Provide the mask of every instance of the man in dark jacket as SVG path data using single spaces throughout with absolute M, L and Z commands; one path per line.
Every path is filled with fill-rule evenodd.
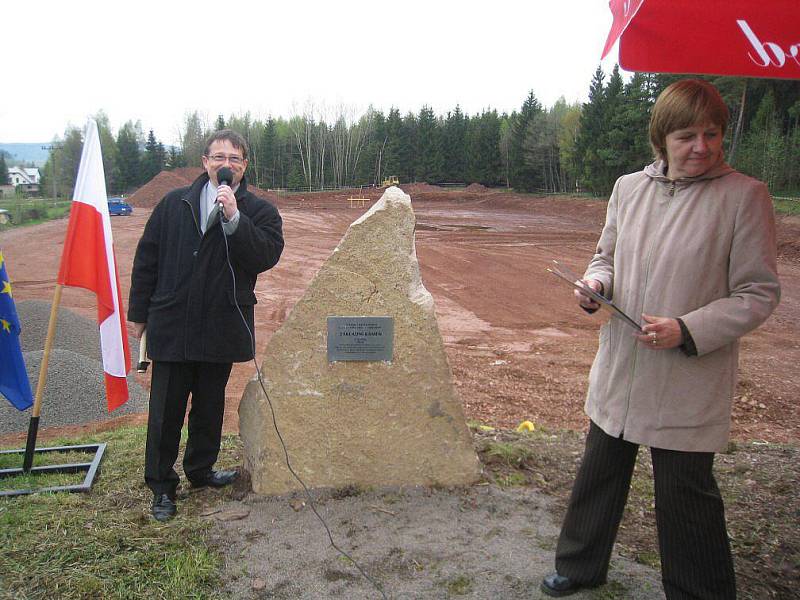
M 258 274 L 276 265 L 283 249 L 282 220 L 276 208 L 248 191 L 244 174 L 247 167 L 247 144 L 240 135 L 230 130 L 219 130 L 208 139 L 202 160 L 206 171 L 188 187 L 170 191 L 154 209 L 137 248 L 132 271 L 128 318 L 139 337 L 147 329 L 147 352 L 153 363 L 145 462 L 145 481 L 154 494 L 152 514 L 159 521 L 169 520 L 176 513 L 175 494 L 180 479 L 174 469 L 189 394 L 193 398 L 188 421 L 188 439 L 183 461 L 184 473 L 193 487 L 229 485 L 236 477 L 236 471 L 213 471 L 220 447 L 226 385 L 234 362 L 244 362 L 254 358 L 254 289 Z M 225 166 L 230 183 L 219 183 L 218 176 Z

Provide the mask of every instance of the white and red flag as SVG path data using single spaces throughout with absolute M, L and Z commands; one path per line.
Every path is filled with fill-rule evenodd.
M 127 326 L 122 307 L 118 273 L 114 254 L 112 233 L 108 207 L 100 142 L 96 122 L 90 119 L 88 123 L 73 198 L 58 278 L 58 283 L 67 286 L 80 287 L 95 292 L 97 298 L 102 357 L 109 412 L 116 409 L 128 400 L 127 374 L 130 369 L 130 354 L 128 344 Z

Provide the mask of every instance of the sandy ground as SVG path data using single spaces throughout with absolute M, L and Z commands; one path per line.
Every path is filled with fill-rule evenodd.
M 514 427 L 524 419 L 552 428 L 584 429 L 583 397 L 601 320 L 575 309 L 571 291 L 544 270 L 554 257 L 580 272 L 591 255 L 605 216 L 605 202 L 580 199 L 536 198 L 495 191 L 471 193 L 410 186 L 417 219 L 417 250 L 424 282 L 433 295 L 449 359 L 468 419 L 502 427 Z M 447 598 L 461 593 L 470 598 L 537 598 L 540 577 L 551 569 L 557 524 L 543 511 L 548 501 L 531 489 L 511 490 L 478 486 L 467 490 L 378 492 L 322 499 L 321 512 L 334 530 L 334 538 L 383 583 L 392 598 Z M 216 507 L 217 535 L 225 544 L 230 596 L 249 598 L 380 598 L 329 546 L 327 537 L 306 506 L 295 513 L 288 498 L 266 499 L 243 495 L 240 501 Z M 796 366 L 800 361 L 800 263 L 791 256 L 778 264 L 784 289 L 782 304 L 765 325 L 742 341 L 740 384 L 734 408 L 733 436 L 737 439 L 797 443 L 800 412 Z M 280 264 L 258 282 L 256 314 L 257 346 L 260 353 L 350 224 L 366 209 L 349 207 L 346 193 L 277 199 L 285 224 L 286 250 Z M 58 221 L 3 233 L 2 244 L 17 299 L 51 299 L 67 221 Z M 615 598 L 661 598 L 656 572 L 620 559 L 611 573 Z M 137 208 L 133 216 L 112 219 L 123 294 L 126 298 L 133 252 L 150 210 Z M 253 364 L 236 365 L 227 391 L 226 430 L 238 431 L 237 401 L 254 371 Z M 63 305 L 94 318 L 94 297 L 81 290 L 65 289 Z M 786 219 L 780 223 L 782 238 L 798 239 L 800 224 Z M 123 417 L 87 428 L 105 428 L 145 420 L 143 415 Z M 71 431 L 44 429 L 43 436 Z M 370 191 L 372 201 L 381 193 Z

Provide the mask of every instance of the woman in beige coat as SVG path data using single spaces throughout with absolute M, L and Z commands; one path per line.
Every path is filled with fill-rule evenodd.
M 656 513 L 664 590 L 667 598 L 734 599 L 737 593 L 722 501 L 712 470 L 714 454 L 727 446 L 737 371 L 739 339 L 762 323 L 777 305 L 780 293 L 775 260 L 776 249 L 772 202 L 765 184 L 732 170 L 723 160 L 722 143 L 728 121 L 728 110 L 714 86 L 701 80 L 681 80 L 663 91 L 652 110 L 649 138 L 658 159 L 642 171 L 618 179 L 609 201 L 606 224 L 583 281 L 632 316 L 641 315 L 642 331 L 637 332 L 621 319 L 611 319 L 602 327 L 598 352 L 591 370 L 585 410 L 591 421 L 583 461 L 575 482 L 556 552 L 556 572 L 544 578 L 541 588 L 548 596 L 564 596 L 605 582 L 613 544 L 626 501 L 638 445 L 650 446 L 655 484 Z M 600 305 L 576 291 L 581 307 L 593 313 Z

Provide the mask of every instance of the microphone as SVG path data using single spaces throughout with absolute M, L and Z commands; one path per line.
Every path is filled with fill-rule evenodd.
M 226 185 L 231 186 L 233 179 L 233 173 L 231 169 L 227 167 L 221 167 L 217 172 L 217 180 L 219 185 Z
M 218 185 L 224 185 L 231 186 L 233 181 L 233 174 L 232 170 L 228 167 L 221 167 L 217 172 L 217 177 Z M 218 208 L 219 213 L 220 211 L 220 216 L 224 216 L 223 207 L 221 203 L 217 202 Z

